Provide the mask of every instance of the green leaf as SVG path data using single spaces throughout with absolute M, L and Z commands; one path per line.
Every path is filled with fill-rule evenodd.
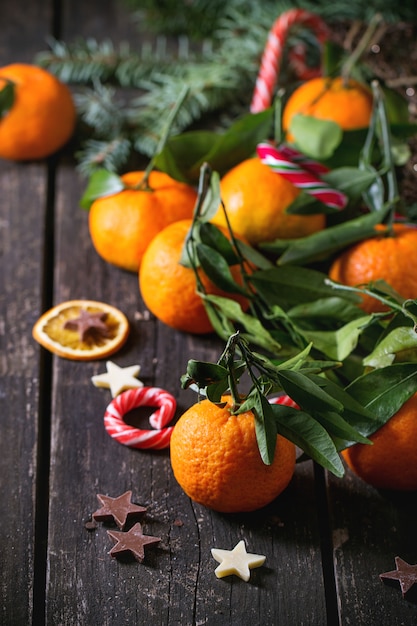
M 368 428 L 360 430 L 364 436 L 369 436 L 387 422 L 417 390 L 417 363 L 405 363 L 403 364 L 395 364 L 369 372 L 358 378 L 346 387 L 346 391 L 361 404 L 370 410 L 375 417 L 375 421 L 368 424 Z
M 206 162 L 221 175 L 245 159 L 253 155 L 257 144 L 269 136 L 272 122 L 273 109 L 266 109 L 265 111 L 255 114 L 248 114 L 236 122 L 222 134 L 209 131 L 190 131 L 170 138 L 163 149 L 155 158 L 155 165 L 160 169 L 178 180 L 192 184 L 198 183 L 200 166 Z
M 330 435 L 350 442 L 368 444 L 372 442 L 370 440 L 363 436 L 340 415 L 337 412 L 327 412 L 315 413 L 315 417 L 319 423 L 323 426 Z
M 223 379 L 218 382 L 209 384 L 206 388 L 206 396 L 211 402 L 215 403 L 219 403 L 222 397 L 227 391 L 229 386 L 229 382 L 228 378 Z
M 0 90 L 0 120 L 7 114 L 12 107 L 14 103 L 15 97 L 15 85 L 11 80 L 7 80 L 4 87 Z
M 310 378 L 301 372 L 288 370 L 279 372 L 279 379 L 286 394 L 290 396 L 302 409 L 308 409 L 310 411 L 330 411 L 334 410 L 339 412 L 343 410 L 343 404 L 330 395 L 319 386 Z
M 278 260 L 280 266 L 291 264 L 302 264 L 326 258 L 354 243 L 379 234 L 374 230 L 375 225 L 382 222 L 389 208 L 384 211 L 373 212 L 333 226 L 329 226 L 323 230 L 303 238 L 288 242 L 286 250 Z M 261 245 L 261 249 L 274 253 L 275 242 Z
M 200 225 L 199 232 L 201 242 L 220 253 L 229 265 L 233 265 L 237 263 L 239 259 L 229 239 L 213 224 L 205 222 Z
M 187 385 L 188 386 L 192 383 L 196 383 L 201 389 L 209 385 L 228 379 L 228 370 L 224 367 L 220 365 L 207 362 L 190 359 L 187 365 L 186 377 Z
M 207 222 L 216 214 L 221 203 L 220 186 L 220 179 L 218 173 L 212 171 L 210 175 L 210 181 L 204 197 L 200 213 L 199 218 L 205 222 Z M 203 168 L 201 172 L 203 176 Z
M 240 407 L 238 413 L 242 413 L 246 411 L 250 410 L 254 413 L 255 421 L 255 429 L 258 446 L 262 460 L 266 465 L 270 465 L 274 459 L 277 437 L 277 429 L 271 405 L 262 393 L 255 389 L 247 398 L 245 402 Z
M 316 159 L 321 160 L 330 158 L 343 139 L 343 132 L 341 128 L 337 123 L 327 120 L 320 120 L 311 116 L 300 114 L 295 114 L 291 121 L 289 130 L 294 137 L 297 147 L 304 153 Z
M 356 167 L 340 167 L 320 176 L 320 177 L 332 187 L 342 192 L 348 197 L 350 206 L 358 202 L 361 196 L 375 180 L 377 176 L 376 171 L 364 171 Z M 286 210 L 287 214 L 310 214 L 319 212 L 334 213 L 338 213 L 339 209 L 326 207 L 312 196 L 306 193 L 302 193 L 294 200 Z
M 291 308 L 288 312 L 289 317 L 303 327 L 303 322 L 307 321 L 309 327 L 313 323 L 318 328 L 322 325 L 328 325 L 329 321 L 335 320 L 338 324 L 350 321 L 359 317 L 362 312 L 356 305 L 336 296 L 325 298 L 319 298 L 315 301 L 307 303 L 302 303 Z M 358 295 L 357 302 L 359 303 L 362 301 Z
M 243 312 L 241 306 L 236 302 L 228 298 L 220 296 L 206 294 L 201 296 L 206 305 L 214 305 L 224 319 L 230 320 L 237 323 L 242 326 L 245 332 L 244 335 L 250 342 L 271 352 L 277 353 L 281 350 L 281 346 L 262 324 L 260 320 L 249 314 Z M 233 329 L 227 333 L 232 334 Z M 226 326 L 230 329 L 230 325 Z M 220 336 L 224 336 L 223 332 Z
M 330 286 L 326 284 L 327 275 L 314 269 L 304 267 L 292 266 L 276 267 L 255 272 L 249 276 L 249 280 L 253 284 L 255 291 L 260 293 L 265 300 L 271 306 L 275 304 L 284 309 L 307 302 L 315 301 L 316 299 L 324 297 L 333 297 L 335 293 L 334 289 Z M 351 294 L 347 299 L 352 302 L 356 302 L 357 298 Z
M 87 187 L 81 199 L 80 203 L 81 207 L 88 210 L 93 202 L 98 198 L 115 194 L 123 190 L 125 186 L 121 178 L 116 174 L 104 169 L 97 169 L 91 176 Z
M 166 173 L 176 180 L 187 183 L 196 184 L 199 178 L 200 163 L 204 160 L 204 156 L 211 150 L 217 139 L 215 134 L 211 131 L 202 131 L 189 131 L 185 133 L 171 137 L 167 141 L 162 151 L 154 157 L 155 166 L 160 170 Z
M 330 158 L 324 160 L 324 164 L 328 166 L 332 170 L 340 167 L 351 166 L 357 167 L 360 153 L 362 149 L 367 133 L 367 129 L 358 129 L 360 130 L 344 131 L 342 141 L 336 148 Z
M 236 242 L 236 246 L 241 254 L 248 262 L 252 264 L 256 267 L 260 269 L 269 269 L 274 267 L 274 264 L 257 250 L 252 247 L 241 240 L 237 239 Z
M 356 347 L 360 336 L 364 329 L 373 319 L 373 315 L 367 315 L 351 321 L 335 331 L 315 331 L 305 330 L 303 333 L 307 340 L 312 342 L 315 348 L 321 351 L 328 357 L 342 362 Z
M 406 327 L 402 326 L 395 329 L 383 338 L 374 349 L 363 361 L 364 366 L 375 368 L 382 368 L 392 364 L 394 360 L 409 361 L 417 361 L 417 334 L 415 329 L 411 327 Z
M 261 112 L 254 114 L 250 113 L 238 120 L 228 129 L 222 134 L 218 136 L 218 140 L 212 147 L 211 151 L 205 155 L 203 160 L 208 162 L 213 169 L 223 174 L 246 158 L 252 156 L 258 143 L 267 139 L 270 135 L 273 116 L 273 108 L 268 108 Z
M 236 293 L 244 295 L 247 295 L 247 291 L 244 288 L 237 284 L 233 277 L 228 264 L 224 258 L 220 253 L 205 244 L 201 243 L 196 246 L 197 257 L 203 270 L 210 280 L 221 289 L 227 292 Z
M 339 477 L 344 476 L 344 468 L 341 460 L 334 443 L 324 427 L 306 412 L 296 409 L 276 404 L 271 405 L 276 424 L 277 431 L 300 448 L 310 457 L 315 461 Z

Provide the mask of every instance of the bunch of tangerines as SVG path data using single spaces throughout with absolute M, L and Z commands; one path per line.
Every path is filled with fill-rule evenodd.
M 300 117 L 334 123 L 343 131 L 364 130 L 365 142 L 358 167 L 341 168 L 332 175 L 350 199 L 345 220 L 317 203 L 303 201 L 305 194 L 254 156 L 247 157 L 219 177 L 208 165 L 202 167 L 198 191 L 186 178 L 180 181 L 155 167 L 118 176 L 98 170 L 82 201 L 89 209 L 89 228 L 93 245 L 100 257 L 124 270 L 138 273 L 140 290 L 144 303 L 159 320 L 180 331 L 200 334 L 215 331 L 228 342 L 225 352 L 216 364 L 190 363 L 183 385 L 195 384 L 206 397 L 177 421 L 170 449 L 175 476 L 191 498 L 220 511 L 252 510 L 268 503 L 286 487 L 294 471 L 295 445 L 339 476 L 343 473 L 339 452 L 356 473 L 378 488 L 417 490 L 416 434 L 416 321 L 417 275 L 412 269 L 417 261 L 417 227 L 394 220 L 398 201 L 390 144 L 390 133 L 383 98 L 364 84 L 338 77 L 308 80 L 287 99 L 281 121 L 286 142 L 299 142 Z M 10 66 L 0 71 L 0 144 L 3 158 L 22 160 L 45 157 L 63 145 L 72 134 L 76 118 L 68 90 L 33 67 Z M 51 113 L 46 128 L 40 111 L 48 111 L 50 96 L 60 108 L 61 124 L 51 130 Z M 243 398 L 236 387 L 244 370 L 248 370 L 254 386 Z M 25 87 L 37 79 L 42 99 L 28 98 Z M 248 481 L 264 486 L 255 500 L 248 500 Z M 283 393 L 289 404 L 270 404 L 270 393 Z M 253 343 L 270 355 L 263 357 L 248 348 Z M 24 124 L 31 131 L 24 134 L 15 131 Z

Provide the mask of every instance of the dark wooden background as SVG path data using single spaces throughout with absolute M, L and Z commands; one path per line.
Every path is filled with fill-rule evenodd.
M 176 483 L 171 472 L 168 452 L 148 453 L 126 448 L 110 439 L 103 428 L 103 413 L 110 399 L 109 391 L 92 387 L 91 376 L 105 370 L 104 362 L 77 363 L 56 358 L 41 350 L 31 337 L 32 326 L 41 313 L 55 303 L 74 298 L 98 299 L 116 305 L 128 315 L 133 330 L 125 348 L 112 358 L 120 367 L 140 363 L 143 382 L 167 389 L 178 398 L 178 414 L 196 400 L 192 391 L 182 392 L 178 383 L 189 358 L 216 359 L 223 345 L 214 337 L 194 338 L 171 330 L 152 319 L 141 319 L 144 308 L 139 295 L 137 277 L 107 265 L 95 254 L 88 236 L 87 214 L 78 207 L 85 184 L 69 159 L 57 157 L 46 162 L 18 164 L 0 161 L 0 375 L 0 624 L 7 626 L 38 624 L 73 626 L 142 624 L 197 625 L 334 625 L 393 626 L 417 624 L 417 606 L 403 599 L 398 588 L 385 587 L 378 574 L 393 569 L 396 554 L 413 564 L 417 562 L 416 495 L 390 495 L 373 490 L 348 473 L 342 481 L 328 476 L 309 462 L 298 466 L 293 480 L 284 494 L 264 510 L 248 515 L 219 515 L 189 501 Z M 138 35 L 122 0 L 105 2 L 97 0 L 47 1 L 2 0 L 0 11 L 0 65 L 15 61 L 31 62 L 37 52 L 46 49 L 46 36 L 51 33 L 69 42 L 78 36 L 138 41 Z M 119 562 L 107 554 L 113 544 L 102 524 L 90 532 L 84 526 L 98 506 L 96 494 L 118 495 L 131 488 L 134 501 L 149 508 L 143 524 L 146 533 L 162 537 L 160 546 L 148 550 L 144 564 Z M 216 580 L 210 547 L 230 549 L 243 537 L 250 551 L 268 556 L 264 567 L 253 570 L 249 584 L 235 577 Z

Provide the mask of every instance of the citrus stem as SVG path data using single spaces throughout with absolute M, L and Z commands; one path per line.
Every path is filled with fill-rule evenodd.
M 235 375 L 233 367 L 236 349 L 238 345 L 241 346 L 239 331 L 237 331 L 231 335 L 227 341 L 226 346 L 218 362 L 225 361 L 228 372 L 228 380 L 229 388 L 233 402 L 233 406 L 231 408 L 232 413 L 238 409 L 241 403 L 241 399 L 238 388 L 238 381 Z
M 135 189 L 138 189 L 148 191 L 153 191 L 149 184 L 149 177 L 155 165 L 156 156 L 163 150 L 171 133 L 172 127 L 180 109 L 182 106 L 189 92 L 189 86 L 184 86 L 173 109 L 171 111 L 167 119 L 165 127 L 160 138 L 154 155 L 150 161 L 144 172 L 144 174 L 140 182 L 136 185 Z
M 283 97 L 285 92 L 283 88 L 280 88 L 278 91 L 274 100 L 274 131 L 273 136 L 275 141 L 278 145 L 282 142 L 283 138 L 282 121 L 283 101 Z
M 377 293 L 371 289 L 345 285 L 333 281 L 329 278 L 326 278 L 324 281 L 326 285 L 328 285 L 335 289 L 340 290 L 353 292 L 359 294 L 365 294 L 370 296 L 378 300 L 382 303 L 387 306 L 391 309 L 408 315 L 405 311 L 404 304 L 397 303 Z M 391 310 L 389 312 L 380 314 L 385 317 L 387 314 L 391 314 Z
M 368 47 L 377 29 L 382 22 L 382 18 L 381 14 L 377 13 L 372 18 L 364 34 L 356 47 L 346 60 L 342 67 L 341 74 L 344 84 L 348 83 L 353 68 L 358 62 Z
M 392 205 L 391 220 L 392 222 L 394 206 L 399 201 L 399 194 L 394 162 L 392 155 L 392 142 L 389 122 L 385 104 L 383 92 L 380 88 L 378 81 L 374 80 L 372 83 L 373 96 L 376 103 L 378 118 L 380 122 L 381 143 L 383 148 L 384 161 L 387 171 L 388 195 L 388 202 Z

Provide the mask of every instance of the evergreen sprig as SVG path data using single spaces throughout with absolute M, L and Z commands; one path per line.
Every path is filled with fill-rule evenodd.
M 74 86 L 78 111 L 82 122 L 90 131 L 88 141 L 77 154 L 81 170 L 87 174 L 106 163 L 114 171 L 120 172 L 126 164 L 132 149 L 148 157 L 153 156 L 167 113 L 175 107 L 179 93 L 184 86 L 188 88 L 188 95 L 172 129 L 173 135 L 189 127 L 206 115 L 216 111 L 227 112 L 216 121 L 219 126 L 226 126 L 240 113 L 248 110 L 250 97 L 254 87 L 260 59 L 268 32 L 279 9 L 271 4 L 265 7 L 246 3 L 239 9 L 232 3 L 230 9 L 224 13 L 211 45 L 185 46 L 183 42 L 165 54 L 157 40 L 153 49 L 132 50 L 126 43 L 116 47 L 109 39 L 101 43 L 91 39 L 70 44 L 50 39 L 50 51 L 39 54 L 36 61 L 51 71 L 64 81 Z M 288 8 L 288 3 L 282 2 L 282 10 Z

